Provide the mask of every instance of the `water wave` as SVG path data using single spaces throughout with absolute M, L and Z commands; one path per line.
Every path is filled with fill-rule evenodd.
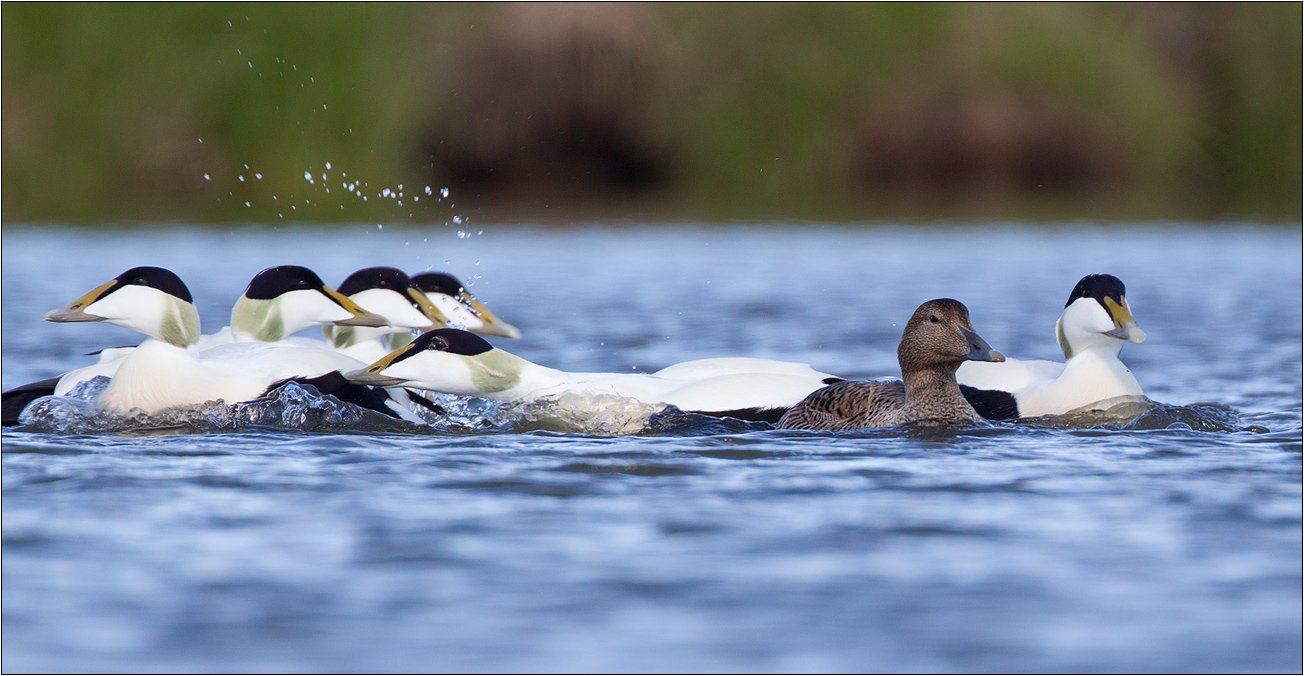
M 1145 397 L 1129 397 L 1101 402 L 1061 415 L 1021 419 L 1018 423 L 1047 427 L 1077 429 L 1106 428 L 1124 430 L 1185 430 L 1209 432 L 1235 432 L 1239 431 L 1266 432 L 1266 428 L 1253 425 L 1243 425 L 1239 412 L 1228 406 L 1216 403 L 1199 403 L 1188 405 L 1176 405 L 1153 401 Z
M 395 419 L 324 395 L 311 385 L 289 383 L 256 400 L 230 405 L 218 401 L 191 408 L 171 409 L 150 415 L 138 410 L 124 415 L 102 409 L 93 402 L 110 380 L 101 376 L 78 386 L 69 395 L 39 398 L 21 414 L 19 431 L 70 434 L 95 434 L 157 430 L 180 433 L 224 432 L 255 428 L 271 428 L 320 433 L 401 434 L 409 435 L 549 432 L 606 436 L 687 436 L 724 434 L 775 429 L 768 423 L 713 417 L 613 395 L 565 393 L 526 402 L 499 402 L 470 397 L 433 393 L 429 397 L 442 411 L 418 410 L 425 425 Z M 1184 406 L 1166 404 L 1141 397 L 1129 397 L 1125 400 L 1063 415 L 1022 419 L 1014 423 L 963 425 L 922 422 L 888 428 L 856 431 L 852 435 L 932 437 L 985 430 L 993 432 L 1029 427 L 1066 429 L 1183 430 L 1206 432 L 1268 431 L 1263 426 L 1242 424 L 1240 412 L 1219 403 L 1200 403 Z

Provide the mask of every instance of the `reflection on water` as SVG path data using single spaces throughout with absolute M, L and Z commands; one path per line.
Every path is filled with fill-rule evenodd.
M 355 268 L 381 264 L 482 275 L 472 291 L 525 335 L 494 343 L 539 363 L 572 370 L 652 370 L 689 358 L 741 355 L 807 361 L 820 370 L 861 378 L 893 374 L 900 326 L 924 297 L 959 297 L 992 347 L 1021 358 L 1057 358 L 1053 324 L 1074 282 L 1088 272 L 1110 271 L 1127 282 L 1129 304 L 1150 339 L 1122 354 L 1156 405 L 1117 426 L 1058 428 L 1052 422 L 822 434 L 667 413 L 641 436 L 613 437 L 551 431 L 547 425 L 474 425 L 505 413 L 495 405 L 462 402 L 465 425 L 422 434 L 356 425 L 276 429 L 250 412 L 241 425 L 138 430 L 66 428 L 3 433 L 3 645 L 5 670 L 104 671 L 1298 671 L 1300 667 L 1300 243 L 1298 232 L 1244 227 L 712 228 L 661 225 L 649 229 L 505 230 L 462 241 L 443 231 L 180 230 L 111 232 L 6 229 L 3 253 L 3 387 L 34 381 L 92 360 L 86 353 L 138 340 L 115 326 L 42 324 L 36 319 L 134 264 L 164 265 L 188 281 L 209 332 L 219 328 L 248 278 L 269 264 L 304 263 L 335 284 Z M 313 403 L 291 391 L 279 410 Z

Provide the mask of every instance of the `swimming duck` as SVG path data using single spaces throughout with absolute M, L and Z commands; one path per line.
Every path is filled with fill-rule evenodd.
M 467 331 L 447 328 L 425 332 L 410 345 L 395 351 L 361 371 L 344 375 L 355 382 L 385 387 L 399 386 L 503 401 L 524 402 L 568 392 L 592 395 L 615 395 L 650 404 L 669 404 L 689 412 L 772 422 L 808 393 L 840 378 L 812 370 L 808 365 L 761 359 L 737 358 L 707 359 L 683 362 L 652 373 L 573 373 L 545 367 L 490 345 L 487 341 Z
M 268 268 L 256 274 L 232 309 L 231 324 L 215 333 L 200 336 L 196 344 L 200 350 L 237 342 L 279 342 L 304 329 L 325 324 L 370 327 L 386 325 L 386 319 L 363 309 L 347 297 L 326 286 L 314 272 L 302 266 L 285 265 Z M 113 377 L 121 360 L 130 354 L 134 347 L 103 349 L 97 363 L 65 374 L 59 378 L 52 394 L 63 397 L 81 383 L 100 375 Z M 107 298 L 116 290 L 98 288 L 67 307 L 47 313 L 43 320 L 57 322 L 98 321 L 84 310 L 90 297 Z M 167 279 L 163 272 L 175 277 L 171 272 L 160 268 L 136 268 L 120 275 L 118 279 L 139 276 L 142 280 Z M 129 317 L 130 311 L 110 310 L 100 305 L 107 312 Z M 139 330 L 116 321 L 111 323 Z M 137 294 L 119 288 L 116 292 Z
M 313 383 L 325 392 L 396 417 L 409 417 L 391 405 L 384 393 L 352 387 L 338 375 L 340 371 L 354 370 L 363 363 L 332 351 L 302 347 L 279 342 L 237 341 L 200 351 L 199 316 L 187 287 L 175 274 L 161 267 L 134 268 L 89 292 L 66 307 L 47 313 L 45 320 L 63 322 L 102 321 L 143 333 L 148 338 L 118 360 L 109 385 L 98 395 L 98 405 L 123 414 L 135 408 L 152 414 L 167 408 L 194 405 L 217 399 L 232 403 L 255 399 L 289 380 Z M 21 396 L 5 393 L 5 418 L 16 420 L 19 411 L 34 399 L 32 386 L 23 386 Z M 359 309 L 362 314 L 339 320 L 374 324 L 384 320 Z M 287 327 L 305 320 L 289 312 Z M 269 300 L 256 291 L 251 300 Z M 332 384 L 344 388 L 338 391 L 327 391 Z M 345 299 L 344 309 L 354 305 Z M 237 335 L 245 332 L 234 327 Z
M 391 351 L 386 342 L 391 335 L 410 336 L 413 329 L 437 328 L 446 325 L 446 317 L 404 272 L 392 267 L 372 267 L 356 271 L 344 280 L 337 290 L 362 307 L 386 318 L 387 324 L 381 327 L 367 328 L 348 326 L 324 326 L 323 333 L 327 342 L 332 348 L 366 363 L 372 363 Z
M 521 332 L 514 326 L 501 320 L 468 291 L 460 281 L 450 274 L 437 272 L 425 272 L 412 276 L 412 282 L 431 302 L 437 306 L 445 318 L 444 323 L 451 328 L 459 328 L 479 334 L 517 339 L 521 338 Z
M 1056 326 L 1058 343 L 1065 356 L 1065 363 L 1042 360 L 1010 360 L 997 364 L 964 363 L 956 373 L 963 392 L 979 413 L 990 420 L 1063 414 L 1103 401 L 1125 396 L 1142 397 L 1143 390 L 1131 372 L 1118 358 L 1125 341 L 1141 343 L 1147 338 L 1133 318 L 1126 300 L 1124 284 L 1114 275 L 1093 273 L 1082 278 L 1073 289 Z
M 389 318 L 362 308 L 346 294 L 326 286 L 317 274 L 304 266 L 282 265 L 265 269 L 254 277 L 233 306 L 229 326 L 202 341 L 201 347 L 206 348 L 230 342 L 258 342 L 273 343 L 286 340 L 295 333 L 314 326 L 333 325 L 356 327 L 386 327 Z
M 936 299 L 920 305 L 905 327 L 897 351 L 903 380 L 834 383 L 811 394 L 786 413 L 776 425 L 781 429 L 851 430 L 873 427 L 885 427 L 923 420 L 956 421 L 976 421 L 982 419 L 959 391 L 954 373 L 960 364 L 968 360 L 1000 362 L 1005 358 L 988 345 L 972 328 L 966 306 L 953 299 Z

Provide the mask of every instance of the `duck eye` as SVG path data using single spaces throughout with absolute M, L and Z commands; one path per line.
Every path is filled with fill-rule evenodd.
M 437 351 L 448 351 L 450 346 L 446 338 L 440 337 L 436 337 L 431 344 L 432 348 Z
M 939 323 L 939 320 L 940 321 L 936 315 L 930 315 L 928 320 L 932 323 Z

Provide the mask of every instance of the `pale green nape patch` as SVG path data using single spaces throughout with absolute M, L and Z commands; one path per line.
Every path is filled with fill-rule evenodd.
M 160 338 L 167 343 L 179 347 L 188 347 L 197 343 L 200 336 L 200 320 L 196 308 L 191 304 L 178 299 L 170 303 L 161 320 L 160 329 Z
M 388 335 L 385 340 L 386 340 L 387 349 L 391 351 L 403 348 L 410 344 L 414 341 L 415 337 L 411 332 L 406 332 L 395 333 Z
M 1073 350 L 1065 334 L 1063 327 L 1063 316 L 1057 320 L 1056 329 L 1057 340 L 1066 360 L 1071 359 L 1074 355 Z
M 487 352 L 465 359 L 470 367 L 472 383 L 478 391 L 489 393 L 499 392 L 510 389 L 520 383 L 521 373 L 527 362 L 521 358 L 499 349 L 493 349 Z
M 338 349 L 347 348 L 357 343 L 357 333 L 353 327 L 349 326 L 336 326 L 332 325 L 323 327 L 323 334 L 328 342 Z
M 261 342 L 276 342 L 286 338 L 284 324 L 279 307 L 279 299 L 257 300 L 242 296 L 233 307 L 231 318 L 231 326 L 233 333 L 243 334 Z

